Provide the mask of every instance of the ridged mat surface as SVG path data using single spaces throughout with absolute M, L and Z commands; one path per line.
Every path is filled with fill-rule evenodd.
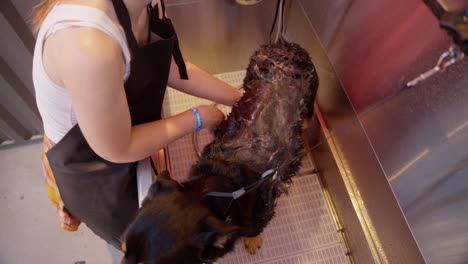
M 316 175 L 312 174 L 313 166 L 309 158 L 305 157 L 300 172 L 300 176 L 294 178 L 294 182 L 289 195 L 279 198 L 275 216 L 263 233 L 263 246 L 255 255 L 248 254 L 244 249 L 243 243 L 239 242 L 233 252 L 227 255 L 216 263 L 306 263 L 329 264 L 341 264 L 348 263 L 345 252 L 340 240 Z M 197 134 L 195 141 L 193 135 L 185 136 L 168 146 L 168 152 L 171 174 L 174 179 L 182 181 L 186 178 L 191 165 L 196 162 L 197 156 L 194 146 L 194 141 L 198 144 L 200 151 L 212 138 L 211 132 L 204 129 Z M 213 104 L 213 102 L 197 98 L 180 92 L 168 87 L 163 106 L 163 115 L 166 117 L 174 115 L 196 106 L 206 104 Z M 236 87 L 241 87 L 245 74 L 245 70 L 214 75 L 218 78 Z M 230 111 L 230 107 L 219 106 L 226 114 Z

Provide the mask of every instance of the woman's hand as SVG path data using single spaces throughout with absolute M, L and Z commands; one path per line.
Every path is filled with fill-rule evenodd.
M 210 100 L 211 101 L 228 106 L 233 106 L 241 97 L 244 91 L 241 91 L 227 83 L 207 73 L 196 66 L 186 61 L 186 63 L 189 79 L 187 80 L 180 79 L 179 72 L 177 66 L 173 59 L 172 63 L 168 83 L 170 87 L 185 93 L 198 97 Z
M 203 128 L 213 128 L 226 118 L 223 112 L 215 106 L 213 105 L 202 105 L 197 107 L 200 112 L 202 118 L 203 124 Z

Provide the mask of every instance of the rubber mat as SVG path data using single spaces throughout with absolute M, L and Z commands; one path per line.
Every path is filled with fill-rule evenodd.
M 227 255 L 216 263 L 312 263 L 341 264 L 348 263 L 344 249 L 341 243 L 334 223 L 316 175 L 310 174 L 313 169 L 313 164 L 306 155 L 299 173 L 300 177 L 296 177 L 288 195 L 284 195 L 279 199 L 275 216 L 263 233 L 263 246 L 255 255 L 251 255 L 244 250 L 243 242 L 239 242 L 233 252 Z M 168 156 L 170 164 L 171 175 L 175 180 L 184 181 L 190 168 L 198 159 L 195 146 L 196 144 L 201 151 L 204 146 L 212 140 L 211 130 L 203 129 L 195 136 L 189 135 L 180 139 L 168 146 Z M 213 104 L 213 102 L 188 95 L 168 87 L 163 105 L 163 115 L 167 117 L 180 113 L 198 105 Z M 236 87 L 241 87 L 245 74 L 245 70 L 214 75 L 218 78 Z M 230 110 L 230 107 L 220 106 L 221 110 L 227 114 Z
M 251 255 L 246 252 L 242 242 L 237 244 L 235 251 L 225 256 L 219 263 L 325 263 L 329 264 L 348 263 L 334 224 L 323 196 L 320 185 L 317 179 L 316 175 L 306 175 L 303 177 L 295 177 L 289 195 L 283 195 L 278 201 L 278 205 L 276 209 L 276 215 L 262 234 L 264 241 L 262 247 L 255 255 Z

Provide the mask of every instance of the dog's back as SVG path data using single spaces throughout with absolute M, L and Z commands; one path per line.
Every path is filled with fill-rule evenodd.
M 231 210 L 232 223 L 245 228 L 247 236 L 257 236 L 273 217 L 277 198 L 286 191 L 291 178 L 298 171 L 303 154 L 302 125 L 305 119 L 311 116 L 313 112 L 313 103 L 318 85 L 318 78 L 314 67 L 306 51 L 296 44 L 286 43 L 280 44 L 263 46 L 252 56 L 244 82 L 245 93 L 226 120 L 220 124 L 215 132 L 215 140 L 204 148 L 201 160 L 192 169 L 192 176 L 197 177 L 211 175 L 219 175 L 232 185 L 230 190 L 218 184 L 218 188 L 210 191 L 231 191 L 255 183 L 265 171 L 274 170 L 277 178 L 265 181 L 253 192 L 238 200 L 239 210 Z M 222 203 L 212 206 L 213 212 L 223 212 Z
M 215 133 L 215 140 L 205 149 L 203 156 L 213 159 L 245 163 L 253 170 L 260 174 L 269 169 L 275 169 L 283 182 L 297 171 L 302 155 L 303 144 L 301 136 L 303 120 L 313 114 L 313 103 L 318 85 L 318 78 L 314 67 L 307 52 L 296 44 L 290 43 L 263 46 L 252 56 L 244 82 L 245 94 L 225 121 L 220 124 Z

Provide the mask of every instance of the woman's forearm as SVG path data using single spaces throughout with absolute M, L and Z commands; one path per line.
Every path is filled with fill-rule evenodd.
M 140 160 L 153 154 L 158 150 L 164 148 L 169 144 L 182 137 L 195 131 L 196 125 L 192 111 L 188 110 L 179 114 L 160 120 L 135 126 L 131 128 L 130 136 L 127 142 L 125 150 L 118 153 L 113 153 L 111 162 L 132 162 Z M 222 104 L 230 106 L 239 100 L 242 95 L 242 91 L 214 77 L 200 69 L 193 64 L 187 63 L 187 67 L 189 80 L 180 79 L 178 69 L 173 60 L 171 67 L 171 72 L 169 78 L 168 85 L 176 89 L 185 93 L 206 99 Z M 220 122 L 224 117 L 220 111 L 211 106 L 200 106 L 199 109 L 203 117 L 204 127 L 210 127 Z
M 122 163 L 138 161 L 150 156 L 174 141 L 194 131 L 196 127 L 196 123 L 192 112 L 189 110 L 161 120 L 146 123 L 135 126 L 132 127 L 128 141 L 125 145 L 128 146 L 117 153 L 114 153 L 108 157 L 107 157 L 111 162 Z
M 225 105 L 231 106 L 240 99 L 242 95 L 242 91 L 216 78 L 190 63 L 186 63 L 188 72 L 189 80 L 180 79 L 177 67 L 173 62 L 171 66 L 171 71 L 169 79 L 169 86 L 173 87 L 173 88 L 188 94 L 210 100 Z
M 188 134 L 192 133 L 196 130 L 197 122 L 194 114 L 190 109 L 179 114 L 160 120 L 139 125 L 132 127 L 128 141 L 120 143 L 126 146 L 124 151 L 113 152 L 111 161 L 120 163 L 123 162 L 132 162 L 137 161 L 152 155 L 176 140 Z M 209 128 L 215 126 L 224 119 L 223 113 L 214 106 L 209 106 L 205 105 L 197 107 L 199 111 L 201 119 L 200 125 L 204 128 Z

